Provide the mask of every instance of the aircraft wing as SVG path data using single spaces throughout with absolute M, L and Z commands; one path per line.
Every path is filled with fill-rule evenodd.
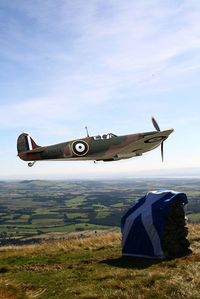
M 124 147 L 120 149 L 116 152 L 116 154 L 118 158 L 129 157 L 133 156 L 142 155 L 142 153 L 149 151 L 159 146 L 173 131 L 172 129 L 170 130 L 169 130 L 158 132 L 154 134 L 144 134 L 144 136 L 138 140 L 130 143 Z

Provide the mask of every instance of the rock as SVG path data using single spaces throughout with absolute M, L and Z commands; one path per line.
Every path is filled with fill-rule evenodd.
M 190 254 L 192 252 L 190 248 L 190 243 L 188 239 L 187 240 L 188 231 L 187 222 L 187 218 L 185 217 L 185 213 L 183 205 L 179 200 L 173 200 L 175 201 L 171 204 L 169 214 L 168 214 L 164 229 L 163 239 L 161 241 L 161 245 L 165 255 L 168 258 L 173 258 L 182 256 Z

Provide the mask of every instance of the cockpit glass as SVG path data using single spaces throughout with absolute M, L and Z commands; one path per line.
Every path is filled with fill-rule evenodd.
M 112 133 L 107 133 L 109 134 L 103 134 L 102 136 L 100 135 L 94 136 L 94 139 L 97 140 L 102 140 L 109 139 L 117 137 L 118 136 Z

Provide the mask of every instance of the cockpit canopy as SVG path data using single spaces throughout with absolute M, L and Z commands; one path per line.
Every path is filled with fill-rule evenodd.
M 96 140 L 103 140 L 108 139 L 115 138 L 118 136 L 112 133 L 107 133 L 109 134 L 105 134 L 101 135 L 103 136 L 99 135 L 93 137 L 95 141 Z

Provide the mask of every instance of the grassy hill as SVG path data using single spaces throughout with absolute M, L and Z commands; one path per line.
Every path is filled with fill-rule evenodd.
M 121 258 L 120 232 L 116 231 L 92 232 L 86 236 L 76 233 L 72 239 L 43 244 L 13 247 L 0 247 L 0 298 L 7 298 L 11 299 L 22 298 L 67 299 L 82 298 L 99 299 L 108 298 L 112 299 L 149 298 L 167 298 L 200 298 L 200 225 L 189 225 L 189 237 L 193 253 L 192 255 L 172 260 L 156 261 L 132 258 Z
M 138 179 L 116 180 L 97 180 L 57 181 L 30 180 L 22 181 L 0 181 L 0 245 L 19 245 L 36 242 L 44 238 L 54 238 L 63 233 L 66 234 L 74 231 L 95 230 L 120 226 L 120 220 L 122 216 L 135 200 L 146 194 L 149 190 L 168 189 L 186 193 L 188 197 L 188 204 L 186 207 L 186 213 L 188 218 L 191 223 L 200 223 L 200 179 L 172 179 Z

